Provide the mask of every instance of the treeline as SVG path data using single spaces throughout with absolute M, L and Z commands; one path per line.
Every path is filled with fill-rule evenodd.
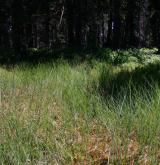
M 115 49 L 150 47 L 160 47 L 160 0 L 0 0 L 0 48 L 6 50 L 13 49 L 17 54 L 30 48 L 49 48 L 51 49 L 59 47 L 79 47 L 90 48 L 105 47 Z

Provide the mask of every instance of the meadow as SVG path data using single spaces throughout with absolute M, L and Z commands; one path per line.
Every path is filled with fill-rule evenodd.
M 32 64 L 26 62 L 10 66 L 4 64 L 0 66 L 0 164 L 4 165 L 31 164 L 44 165 L 42 164 L 73 165 L 85 164 L 83 165 L 98 164 L 124 165 L 139 164 L 156 165 L 160 163 L 160 56 L 155 54 L 156 49 L 149 49 L 118 51 L 106 50 L 98 52 L 94 57 L 92 53 L 86 53 L 85 58 L 76 54 L 69 60 L 62 57 L 48 62 L 41 62 L 36 64 Z

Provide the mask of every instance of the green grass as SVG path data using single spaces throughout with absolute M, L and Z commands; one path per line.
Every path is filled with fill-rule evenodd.
M 160 163 L 160 79 L 160 58 L 155 55 L 151 55 L 154 51 L 143 49 L 141 52 L 131 51 L 112 52 L 108 50 L 102 52 L 103 59 L 89 58 L 85 60 L 73 60 L 71 63 L 66 60 L 61 59 L 45 64 L 39 64 L 35 66 L 27 64 L 21 64 L 6 70 L 4 66 L 0 68 L 0 83 L 1 91 L 0 114 L 0 164 L 8 165 L 13 164 L 100 164 L 104 163 L 113 164 L 143 164 L 147 163 L 152 165 Z

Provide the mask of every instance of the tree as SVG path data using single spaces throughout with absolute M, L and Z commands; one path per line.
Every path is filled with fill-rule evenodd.
M 10 35 L 11 27 L 10 23 L 11 25 L 11 13 L 9 12 L 10 10 L 10 2 L 9 0 L 3 1 L 4 0 L 0 1 L 0 47 L 5 49 L 9 49 L 11 46 Z
M 106 47 L 114 49 L 129 48 L 139 48 L 143 47 L 156 46 L 160 48 L 160 32 L 159 28 L 160 24 L 160 5 L 158 0 L 106 0 L 46 0 L 5 0 L 7 1 L 2 0 L 0 3 L 0 46 L 6 49 L 14 48 L 16 54 L 23 54 L 22 51 L 29 48 L 54 48 L 54 46 L 62 47 L 66 46 L 73 47 L 88 47 L 93 48 L 102 47 Z
M 120 44 L 121 40 L 120 41 L 121 37 L 121 2 L 122 4 L 121 0 L 113 0 L 113 16 L 112 20 L 113 18 L 112 22 L 113 36 L 112 46 L 115 50 L 116 49 L 120 48 Z
M 153 0 L 151 4 L 152 8 L 151 22 L 152 24 L 152 32 L 154 41 L 154 45 L 158 47 L 158 53 L 160 53 L 160 27 L 159 29 L 160 25 L 160 1 L 156 0 Z
M 12 4 L 12 33 L 13 47 L 15 51 L 15 55 L 20 55 L 22 52 L 23 41 L 24 33 L 23 20 L 24 12 L 23 7 L 22 0 L 14 0 Z M 24 47 L 23 48 L 24 50 Z

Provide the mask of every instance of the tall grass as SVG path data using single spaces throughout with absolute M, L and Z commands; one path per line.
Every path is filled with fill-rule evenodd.
M 18 65 L 11 69 L 0 69 L 1 96 L 0 111 L 0 163 L 5 165 L 8 164 L 100 164 L 104 163 L 113 164 L 158 164 L 160 156 L 160 89 L 158 76 L 159 74 L 159 67 L 150 67 L 148 72 L 148 64 L 130 63 L 114 66 L 104 61 L 91 59 L 77 64 L 71 64 L 66 60 L 59 60 L 46 64 L 40 64 L 36 66 L 32 66 L 25 64 Z M 149 77 L 145 76 L 149 83 L 150 88 L 146 85 L 145 81 L 142 77 L 146 73 L 150 73 Z M 156 77 L 151 75 L 156 73 Z

